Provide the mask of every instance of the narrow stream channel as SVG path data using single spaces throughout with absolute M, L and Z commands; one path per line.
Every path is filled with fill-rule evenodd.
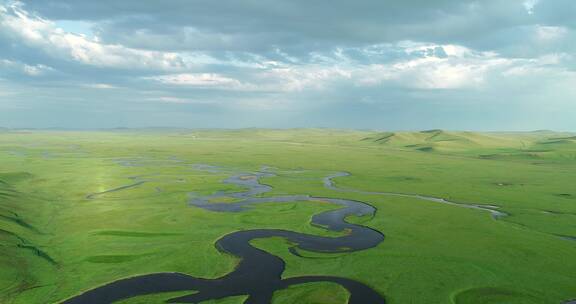
M 91 290 L 63 302 L 63 304 L 106 304 L 133 297 L 171 291 L 191 291 L 190 295 L 169 299 L 168 303 L 197 303 L 234 296 L 247 295 L 246 304 L 267 304 L 271 303 L 274 292 L 295 285 L 314 282 L 330 282 L 338 284 L 348 290 L 350 296 L 347 304 L 381 304 L 386 302 L 383 296 L 369 286 L 357 281 L 341 277 L 323 276 L 307 276 L 282 279 L 282 274 L 285 269 L 285 262 L 280 258 L 251 245 L 251 240 L 275 237 L 282 237 L 293 245 L 289 249 L 291 253 L 300 256 L 297 249 L 325 253 L 343 253 L 368 249 L 379 245 L 384 239 L 384 235 L 380 232 L 365 226 L 348 223 L 345 219 L 349 216 L 374 216 L 377 210 L 373 206 L 361 201 L 330 197 L 315 197 L 307 194 L 261 197 L 266 193 L 271 191 L 273 187 L 261 183 L 261 178 L 277 176 L 267 167 L 263 167 L 259 172 L 234 174 L 224 180 L 223 183 L 243 187 L 243 191 L 231 193 L 218 191 L 210 195 L 200 196 L 190 193 L 189 205 L 215 212 L 242 212 L 259 203 L 314 202 L 328 202 L 341 208 L 316 214 L 312 217 L 311 224 L 334 232 L 347 232 L 341 237 L 325 237 L 277 229 L 258 229 L 232 232 L 217 240 L 215 246 L 220 251 L 237 257 L 241 260 L 233 272 L 216 279 L 203 279 L 180 273 L 156 273 L 118 280 Z M 336 191 L 375 195 L 405 197 L 489 212 L 495 220 L 509 216 L 497 206 L 482 204 L 456 202 L 441 198 L 416 194 L 366 191 L 335 186 L 334 178 L 351 176 L 349 172 L 338 172 L 322 178 L 324 187 Z M 231 172 L 218 167 L 207 165 L 193 165 L 194 169 L 217 174 Z M 144 180 L 129 185 L 94 194 L 88 198 L 92 199 L 99 195 L 138 186 Z M 576 304 L 576 301 L 572 300 L 563 304 Z M 133 160 L 122 165 L 134 165 Z
M 248 295 L 245 304 L 270 304 L 275 291 L 281 290 L 293 285 L 315 282 L 333 282 L 347 289 L 350 295 L 348 304 L 378 304 L 385 303 L 384 297 L 370 287 L 360 282 L 345 278 L 326 276 L 310 276 L 281 279 L 286 263 L 280 258 L 251 245 L 251 240 L 274 237 L 282 237 L 299 249 L 317 252 L 331 253 L 350 252 L 368 249 L 376 246 L 384 240 L 384 234 L 365 226 L 348 223 L 345 218 L 352 215 L 361 216 L 373 216 L 377 209 L 364 202 L 339 198 L 314 197 L 309 195 L 278 196 L 262 198 L 257 196 L 271 191 L 272 187 L 261 183 L 260 178 L 275 176 L 272 172 L 257 172 L 255 173 L 241 173 L 227 178 L 224 183 L 244 187 L 244 191 L 232 193 L 217 192 L 212 195 L 190 198 L 190 205 L 217 212 L 241 212 L 250 205 L 274 202 L 297 202 L 322 201 L 341 206 L 341 208 L 327 211 L 314 215 L 311 221 L 313 225 L 335 232 L 347 232 L 343 237 L 325 237 L 277 229 L 262 229 L 239 231 L 228 234 L 216 241 L 216 248 L 222 252 L 238 257 L 240 261 L 234 271 L 218 279 L 203 279 L 180 273 L 157 273 L 122 279 L 91 290 L 63 302 L 65 304 L 105 304 L 137 296 L 165 292 L 190 290 L 193 294 L 168 300 L 171 303 L 198 303 L 203 301 L 241 295 Z M 195 168 L 211 172 L 220 171 L 217 167 L 202 165 Z M 224 198 L 235 198 L 237 202 L 227 203 Z

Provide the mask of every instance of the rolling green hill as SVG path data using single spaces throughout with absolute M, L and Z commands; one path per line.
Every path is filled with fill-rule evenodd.
M 274 189 L 268 195 L 312 195 L 318 197 L 338 197 L 368 202 L 378 210 L 373 218 L 351 216 L 348 220 L 381 231 L 386 239 L 375 248 L 346 254 L 300 252 L 300 257 L 289 252 L 291 245 L 281 238 L 257 239 L 254 245 L 283 259 L 287 265 L 283 276 L 328 275 L 355 279 L 377 289 L 390 303 L 463 304 L 557 304 L 576 297 L 576 187 L 576 134 L 546 131 L 526 132 L 467 132 L 434 130 L 419 132 L 392 132 L 315 129 L 291 130 L 125 130 L 105 131 L 7 131 L 0 134 L 0 304 L 54 304 L 93 288 L 129 276 L 161 272 L 180 272 L 203 278 L 216 278 L 233 271 L 239 260 L 215 249 L 214 241 L 231 232 L 267 227 L 325 236 L 343 235 L 310 225 L 311 216 L 338 207 L 325 202 L 271 203 L 257 205 L 244 212 L 220 213 L 189 206 L 190 195 L 237 191 L 238 187 L 221 182 L 230 175 L 225 172 L 211 173 L 196 169 L 195 164 L 212 164 L 233 172 L 254 172 L 266 166 L 278 174 L 261 180 Z M 348 293 L 337 285 L 313 283 L 276 292 L 273 303 L 344 304 Z M 121 303 L 161 303 L 171 296 L 160 294 L 126 300 Z M 333 179 L 340 191 L 325 188 L 323 178 L 338 171 L 352 174 Z M 238 304 L 245 300 L 244 296 L 204 302 L 201 304 Z M 474 204 L 488 206 L 507 215 L 496 219 L 485 209 L 464 207 Z M 422 196 L 450 201 L 426 200 Z
M 485 158 L 574 158 L 576 149 L 576 137 L 569 133 L 546 131 L 524 132 L 493 132 L 487 133 L 432 130 L 417 132 L 386 132 L 370 134 L 362 139 L 363 142 L 397 148 L 419 151 L 470 155 L 473 154 Z

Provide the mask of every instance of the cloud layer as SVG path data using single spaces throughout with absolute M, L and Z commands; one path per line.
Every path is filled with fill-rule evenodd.
M 356 3 L 340 0 L 328 2 L 295 0 L 245 1 L 115 1 L 16 1 L 0 0 L 0 121 L 7 127 L 61 127 L 170 126 L 193 127 L 341 127 L 393 129 L 446 128 L 491 130 L 500 129 L 576 129 L 576 121 L 572 117 L 576 110 L 576 48 L 575 23 L 576 2 L 567 0 L 483 1 L 387 1 L 367 0 Z

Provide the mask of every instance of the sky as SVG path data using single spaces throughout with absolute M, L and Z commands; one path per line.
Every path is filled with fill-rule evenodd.
M 121 0 L 0 0 L 0 127 L 19 128 L 72 128 L 77 129 L 131 127 L 240 128 L 252 127 L 273 128 L 317 127 L 394 130 L 448 129 L 490 131 L 543 129 L 576 131 L 576 0 L 355 0 Z

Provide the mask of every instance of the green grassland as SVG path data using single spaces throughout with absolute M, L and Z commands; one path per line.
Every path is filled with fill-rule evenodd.
M 218 213 L 188 206 L 189 193 L 209 194 L 218 190 L 232 191 L 238 188 L 220 183 L 228 174 L 195 170 L 192 164 L 211 164 L 242 171 L 258 170 L 262 165 L 275 167 L 278 176 L 262 180 L 275 189 L 266 195 L 297 194 L 355 199 L 368 202 L 379 210 L 374 218 L 349 218 L 383 232 L 387 239 L 376 248 L 348 254 L 323 254 L 300 251 L 304 258 L 289 254 L 287 242 L 278 238 L 256 240 L 253 244 L 285 259 L 287 266 L 284 276 L 329 275 L 355 279 L 376 288 L 392 304 L 558 304 L 576 297 L 576 240 L 576 199 L 576 134 L 545 131 L 509 133 L 481 133 L 434 130 L 419 132 L 384 132 L 310 129 L 294 130 L 161 130 L 71 131 L 0 131 L 0 303 L 15 304 L 56 303 L 95 287 L 124 277 L 157 272 L 180 272 L 203 278 L 216 278 L 233 270 L 238 260 L 219 252 L 213 245 L 219 237 L 240 229 L 277 228 L 321 235 L 335 235 L 309 223 L 313 214 L 338 207 L 320 202 L 262 204 L 242 213 Z M 322 177 L 338 171 L 348 171 L 353 175 L 335 179 L 338 187 L 378 192 L 394 192 L 435 196 L 458 202 L 496 205 L 510 216 L 495 220 L 487 212 L 411 198 L 335 191 L 323 188 Z M 348 295 L 341 287 L 324 282 L 296 286 L 274 293 L 274 303 L 345 303 Z M 183 292 L 134 298 L 117 303 L 160 303 Z M 223 304 L 243 303 L 243 296 L 204 303 Z

